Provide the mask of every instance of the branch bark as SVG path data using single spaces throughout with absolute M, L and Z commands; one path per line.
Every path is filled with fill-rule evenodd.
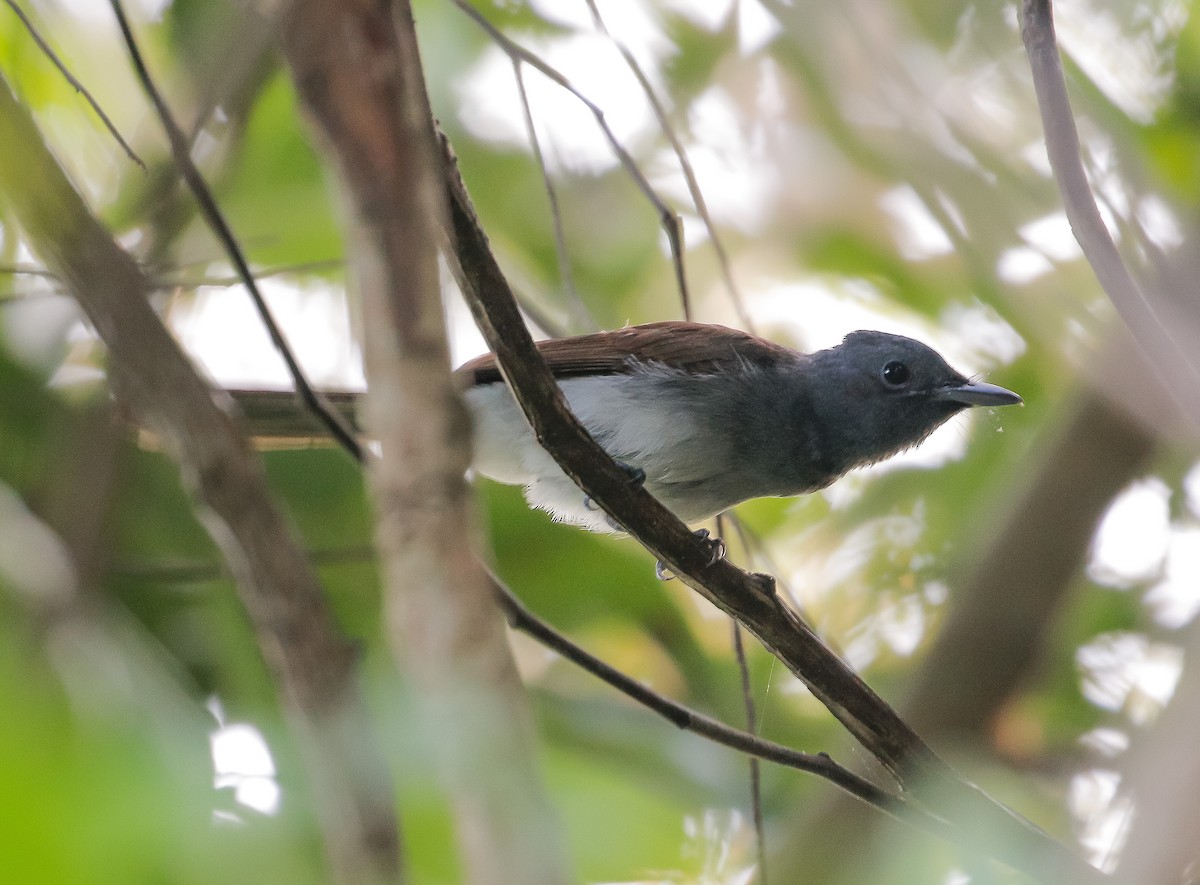
M 4 79 L 0 81 L 0 191 L 25 231 L 30 246 L 61 279 L 81 305 L 110 350 L 109 376 L 116 395 L 132 413 L 159 435 L 201 503 L 200 518 L 223 551 L 300 744 L 335 878 L 346 883 L 395 880 L 398 868 L 398 835 L 382 761 L 372 745 L 355 683 L 352 650 L 327 608 L 311 565 L 270 494 L 257 459 L 145 300 L 152 284 L 89 211 L 48 150 L 27 111 L 16 100 Z
M 431 755 L 452 797 L 466 880 L 473 883 L 554 883 L 568 880 L 554 819 L 540 788 L 533 757 L 534 734 L 528 707 L 486 577 L 472 551 L 473 516 L 464 477 L 470 458 L 467 414 L 452 384 L 438 277 L 436 238 L 444 208 L 433 130 L 409 4 L 340 0 L 300 0 L 292 5 L 282 31 L 282 48 L 305 108 L 316 124 L 339 175 L 348 208 L 351 276 L 361 297 L 368 390 L 363 424 L 380 446 L 381 457 L 368 459 L 392 651 L 415 696 L 420 727 L 428 730 Z M 416 775 L 425 764 L 408 759 Z

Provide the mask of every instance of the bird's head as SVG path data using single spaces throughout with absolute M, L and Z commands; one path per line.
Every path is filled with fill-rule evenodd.
M 998 406 L 1022 403 L 1020 396 L 1004 388 L 983 382 L 973 382 L 952 368 L 935 350 L 911 338 L 875 331 L 857 331 L 849 334 L 839 346 L 813 354 L 812 366 L 819 381 L 810 388 L 813 407 L 822 418 L 822 429 L 828 433 L 825 443 L 835 458 L 849 467 L 871 464 L 918 444 L 953 415 L 972 406 Z

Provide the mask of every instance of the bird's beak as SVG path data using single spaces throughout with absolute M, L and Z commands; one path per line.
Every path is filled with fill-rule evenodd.
M 966 382 L 962 384 L 949 386 L 937 390 L 937 395 L 939 399 L 975 406 L 997 406 L 1023 404 L 1022 398 L 1014 392 L 1000 386 L 983 382 Z

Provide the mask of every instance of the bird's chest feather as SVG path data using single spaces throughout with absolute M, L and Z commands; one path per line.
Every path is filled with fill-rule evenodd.
M 606 451 L 615 458 L 645 471 L 648 483 L 684 483 L 709 479 L 728 460 L 732 446 L 729 433 L 705 407 L 707 397 L 703 386 L 692 379 L 683 382 L 669 372 L 650 369 L 629 375 L 567 380 L 561 385 L 573 411 Z

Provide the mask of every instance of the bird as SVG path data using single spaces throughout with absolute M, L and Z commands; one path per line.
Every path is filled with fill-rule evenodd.
M 574 414 L 602 448 L 682 521 L 694 525 L 752 498 L 801 496 L 823 489 L 853 469 L 880 462 L 917 445 L 952 416 L 968 408 L 1022 404 L 1020 395 L 997 385 L 968 379 L 929 346 L 904 336 L 877 331 L 853 331 L 834 347 L 805 354 L 739 330 L 711 324 L 669 321 L 538 342 L 538 347 Z M 474 471 L 500 483 L 524 486 L 526 501 L 560 521 L 598 532 L 620 531 L 583 494 L 537 441 L 502 378 L 494 354 L 484 354 L 456 370 L 473 421 Z

